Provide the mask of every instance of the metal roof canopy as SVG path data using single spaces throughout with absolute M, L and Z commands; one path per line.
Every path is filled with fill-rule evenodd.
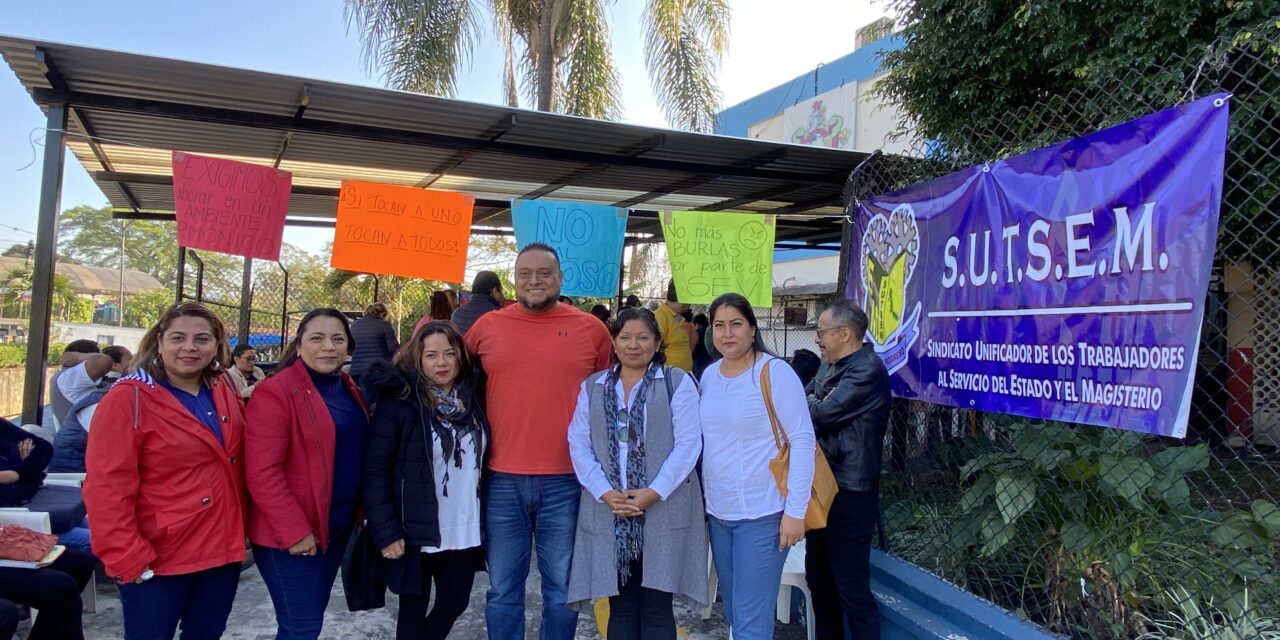
M 277 166 L 294 174 L 290 213 L 294 224 L 332 225 L 340 181 L 347 178 L 466 192 L 476 194 L 475 227 L 510 229 L 509 199 L 547 197 L 631 207 L 630 233 L 658 234 L 657 209 L 738 210 L 778 214 L 776 240 L 783 246 L 813 245 L 840 241 L 841 190 L 850 171 L 867 155 L 862 153 L 657 129 L 317 80 L 77 46 L 0 36 L 0 52 L 39 106 L 64 105 L 69 109 L 66 143 L 106 195 L 119 217 L 169 218 L 173 212 L 170 151 L 179 150 Z
M 842 189 L 848 175 L 868 154 L 634 126 L 389 90 L 0 35 L 0 53 L 47 117 L 22 420 L 39 424 L 43 402 L 57 225 L 65 148 L 69 147 L 108 198 L 118 218 L 173 218 L 171 151 L 178 150 L 275 166 L 294 173 L 289 215 L 293 224 L 332 226 L 340 181 L 354 179 L 473 193 L 477 198 L 473 225 L 486 234 L 511 227 L 508 199 L 550 197 L 632 208 L 628 232 L 658 237 L 658 209 L 737 210 L 776 214 L 778 246 L 812 246 L 842 241 Z

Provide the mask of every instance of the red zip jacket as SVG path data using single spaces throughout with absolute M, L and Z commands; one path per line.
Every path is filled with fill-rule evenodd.
M 224 444 L 174 396 L 141 370 L 118 381 L 98 405 L 88 439 L 83 495 L 92 524 L 90 531 L 94 554 L 102 560 L 109 575 L 123 582 L 132 582 L 149 566 L 158 575 L 182 575 L 245 560 L 243 443 L 244 429 L 243 406 L 236 393 L 219 377 L 211 386 L 223 433 Z
M 257 384 L 247 410 L 246 449 L 246 472 L 248 488 L 253 501 L 248 520 L 249 537 L 255 544 L 278 549 L 287 549 L 313 533 L 321 550 L 329 547 L 328 514 L 332 497 L 332 483 L 335 452 L 335 424 L 300 358 L 285 369 Z M 368 414 L 368 409 L 353 380 L 344 373 L 342 380 Z

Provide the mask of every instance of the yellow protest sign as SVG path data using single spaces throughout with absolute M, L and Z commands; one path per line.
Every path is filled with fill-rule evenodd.
M 678 296 L 681 303 L 707 304 L 723 293 L 736 292 L 748 298 L 754 307 L 772 307 L 772 270 L 775 221 L 772 215 L 725 212 L 674 211 L 662 213 L 662 228 Z

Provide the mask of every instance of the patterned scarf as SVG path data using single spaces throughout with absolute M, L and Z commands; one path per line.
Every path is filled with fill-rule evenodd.
M 630 488 L 644 488 L 648 486 L 644 444 L 645 420 L 645 410 L 647 391 L 654 379 L 660 365 L 652 362 L 641 381 L 632 391 L 633 399 L 629 410 L 620 408 L 615 391 L 620 375 L 621 365 L 613 367 L 606 376 L 604 387 L 605 424 L 609 428 L 610 440 L 608 464 L 603 467 L 613 489 L 625 492 L 621 482 L 620 465 L 624 463 L 618 459 L 619 445 L 623 441 L 629 445 L 626 462 L 627 482 Z M 617 567 L 620 583 L 625 585 L 630 576 L 631 563 L 640 559 L 643 547 L 643 533 L 644 515 L 636 517 L 615 516 L 615 536 L 617 547 Z
M 444 496 L 448 498 L 449 462 L 451 458 L 454 467 L 462 469 L 464 451 L 462 445 L 463 439 L 470 434 L 474 445 L 479 427 L 468 404 L 459 394 L 460 385 L 454 385 L 451 390 L 446 391 L 434 385 L 426 385 L 435 403 L 435 414 L 432 424 L 441 441 L 441 448 L 444 453 L 443 457 L 446 463 L 442 491 Z M 478 454 L 476 462 L 478 469 L 480 462 Z

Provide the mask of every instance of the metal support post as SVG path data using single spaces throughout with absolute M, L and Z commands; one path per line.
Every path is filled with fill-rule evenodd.
M 27 424 L 41 424 L 45 395 L 48 349 L 51 331 L 52 302 L 56 260 L 57 232 L 65 157 L 65 131 L 68 120 L 68 108 L 59 104 L 47 107 L 47 119 L 32 282 L 30 321 L 27 334 L 27 352 L 24 383 L 22 421 Z

